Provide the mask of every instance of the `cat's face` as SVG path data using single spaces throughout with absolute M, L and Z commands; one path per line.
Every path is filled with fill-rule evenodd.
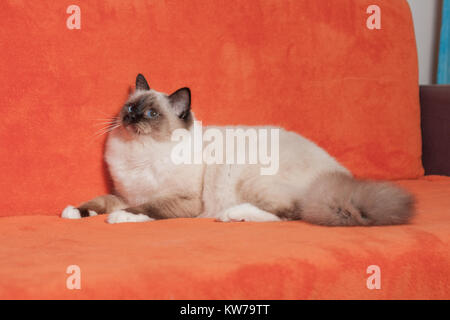
M 169 140 L 173 131 L 180 128 L 189 129 L 193 123 L 193 119 L 190 108 L 191 102 L 191 96 L 189 88 L 182 88 L 170 95 L 158 92 L 150 88 L 144 76 L 139 74 L 136 79 L 136 90 L 129 98 L 120 112 L 119 117 L 123 127 L 130 133 L 136 135 L 146 135 L 160 141 Z

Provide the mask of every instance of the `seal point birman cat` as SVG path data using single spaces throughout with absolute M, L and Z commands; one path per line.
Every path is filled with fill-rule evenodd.
M 188 217 L 193 218 L 215 218 L 219 221 L 248 221 L 261 222 L 287 220 L 303 220 L 315 224 L 333 226 L 362 226 L 403 224 L 408 222 L 414 214 L 414 198 L 410 193 L 391 183 L 362 180 L 353 178 L 351 173 L 324 150 L 309 140 L 295 133 L 278 128 L 279 132 L 278 150 L 279 167 L 275 175 L 261 175 L 259 164 L 227 164 L 208 163 L 174 164 L 171 153 L 177 142 L 170 138 L 175 130 L 183 129 L 189 132 L 193 131 L 195 118 L 191 110 L 191 93 L 189 88 L 182 88 L 169 95 L 151 89 L 143 75 L 139 74 L 136 79 L 136 89 L 129 97 L 117 117 L 113 118 L 107 140 L 104 157 L 114 184 L 115 193 L 98 197 L 76 207 L 68 206 L 62 212 L 62 218 L 76 219 L 101 214 L 108 214 L 107 222 L 112 223 L 151 221 L 157 219 Z M 257 130 L 269 130 L 275 127 L 242 127 L 210 127 L 222 132 L 231 128 L 253 128 Z

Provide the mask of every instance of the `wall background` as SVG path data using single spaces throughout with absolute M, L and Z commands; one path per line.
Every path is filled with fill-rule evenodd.
M 419 59 L 419 84 L 431 84 L 436 83 L 436 76 L 438 57 L 438 51 L 439 43 L 442 0 L 408 0 L 412 11 L 414 22 Z

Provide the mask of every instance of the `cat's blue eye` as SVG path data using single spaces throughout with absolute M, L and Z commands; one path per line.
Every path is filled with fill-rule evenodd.
M 145 114 L 148 118 L 155 118 L 159 115 L 158 112 L 154 111 L 156 110 L 151 109 L 149 110 L 147 110 Z
M 130 114 L 132 111 L 132 106 L 128 106 L 128 107 L 127 109 Z

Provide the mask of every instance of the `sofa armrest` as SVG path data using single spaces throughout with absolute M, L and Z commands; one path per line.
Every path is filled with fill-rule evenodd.
M 445 175 L 450 176 L 450 85 L 425 85 L 420 87 L 421 118 L 423 149 L 422 159 L 426 175 L 434 174 L 439 175 Z

